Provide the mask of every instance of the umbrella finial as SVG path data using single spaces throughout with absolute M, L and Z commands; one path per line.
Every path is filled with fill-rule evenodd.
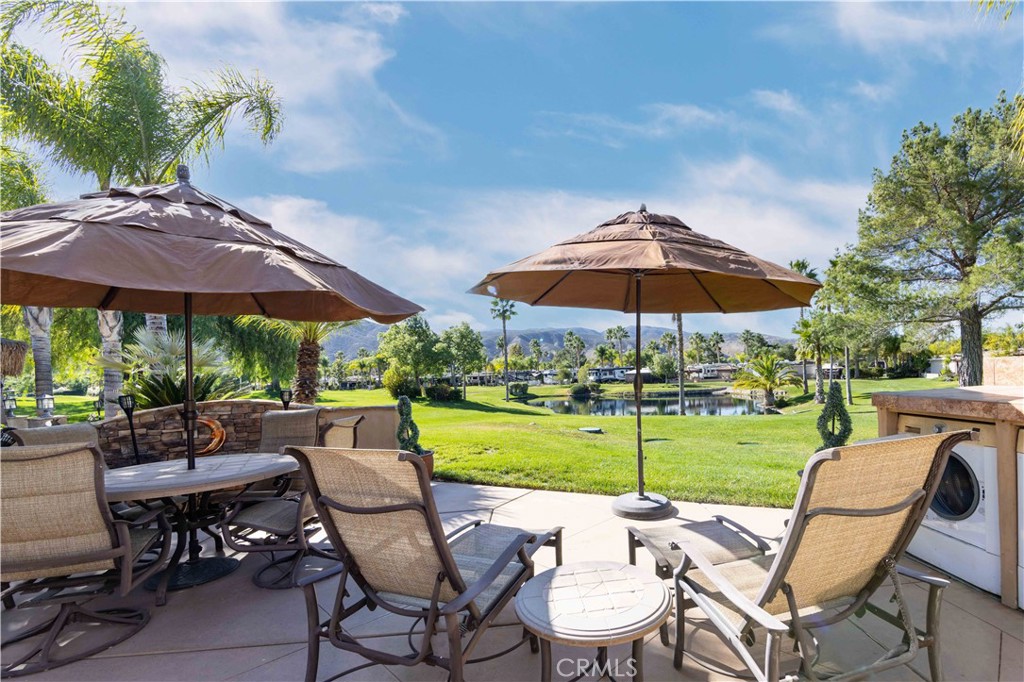
M 190 178 L 190 172 L 189 167 L 185 164 L 179 164 L 177 167 L 176 175 L 178 182 L 185 184 L 189 184 Z
M 647 208 L 645 203 L 642 203 L 640 207 L 639 212 L 647 213 Z

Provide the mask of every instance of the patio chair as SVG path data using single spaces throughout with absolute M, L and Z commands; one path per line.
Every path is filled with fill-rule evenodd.
M 274 487 L 278 495 L 267 498 L 266 491 L 259 491 L 255 497 L 249 495 L 248 491 L 228 501 L 220 526 L 224 543 L 238 552 L 270 553 L 271 561 L 252 576 L 253 584 L 266 589 L 282 589 L 294 586 L 296 575 L 305 557 L 311 554 L 328 558 L 336 558 L 311 545 L 307 540 L 313 531 L 311 525 L 318 517 L 306 492 L 302 475 L 288 477 L 287 484 Z M 360 415 L 332 420 L 319 429 L 319 438 L 326 446 L 355 448 L 358 440 L 358 426 L 364 417 Z M 278 429 L 268 437 L 274 439 L 292 439 L 295 445 L 313 445 L 309 438 L 310 426 L 307 416 L 295 411 L 286 412 L 275 411 L 264 414 L 272 417 L 264 422 L 264 428 L 282 422 L 281 414 L 299 415 L 299 419 L 284 422 L 290 428 Z M 304 425 L 297 430 L 294 425 Z
M 452 682 L 463 681 L 463 669 L 484 632 L 533 572 L 532 554 L 543 545 L 555 547 L 558 564 L 561 556 L 561 527 L 538 535 L 521 529 L 474 521 L 446 535 L 433 498 L 426 466 L 419 456 L 403 451 L 288 447 L 285 451 L 299 462 L 324 528 L 341 561 L 333 568 L 300 579 L 307 605 L 308 645 L 306 681 L 316 680 L 321 640 L 368 659 L 368 663 L 335 675 L 331 679 L 377 664 L 411 666 L 424 664 L 448 669 Z M 414 643 L 412 627 L 407 635 L 411 653 L 401 655 L 367 646 L 344 629 L 344 621 L 364 607 L 378 608 L 413 619 L 413 627 L 423 624 L 421 637 Z M 315 584 L 339 574 L 340 578 L 329 619 L 321 620 L 315 592 Z M 353 603 L 345 604 L 347 578 L 351 577 L 364 595 Z M 447 656 L 432 649 L 432 636 L 444 630 L 448 641 Z M 507 650 L 480 660 L 498 657 L 529 640 L 534 651 L 538 642 L 524 631 L 523 638 Z
M 150 615 L 146 610 L 118 608 L 89 609 L 85 603 L 96 597 L 111 594 L 123 597 L 142 582 L 165 567 L 170 549 L 171 528 L 161 509 L 130 522 L 114 520 L 105 499 L 102 456 L 96 448 L 83 444 L 5 448 L 0 456 L 3 533 L 0 537 L 0 579 L 4 583 L 3 604 L 9 608 L 3 620 L 20 626 L 1 646 L 11 658 L 3 661 L 0 676 L 7 678 L 40 672 L 85 658 L 127 639 L 147 624 Z M 59 605 L 55 616 L 34 624 L 33 607 Z M 88 642 L 92 635 L 107 635 L 91 646 Z
M 792 514 L 777 553 L 715 564 L 696 542 L 681 541 L 682 561 L 674 572 L 677 611 L 674 665 L 681 668 L 686 609 L 695 606 L 706 614 L 712 626 L 760 682 L 775 682 L 780 679 L 781 637 L 794 637 L 803 675 L 812 680 L 856 680 L 911 662 L 921 648 L 927 648 L 932 680 L 942 679 L 939 657 L 939 611 L 946 580 L 897 566 L 931 503 L 954 445 L 973 436 L 967 431 L 956 432 L 852 445 L 820 451 L 807 462 Z M 874 662 L 826 678 L 815 669 L 819 653 L 818 643 L 808 630 L 834 624 L 869 611 L 902 630 L 902 640 Z M 917 630 L 904 598 L 900 574 L 928 584 L 929 591 L 925 630 Z M 887 580 L 892 586 L 898 613 L 890 614 L 867 601 Z M 751 652 L 756 630 L 764 630 L 765 649 L 763 666 L 758 665 Z

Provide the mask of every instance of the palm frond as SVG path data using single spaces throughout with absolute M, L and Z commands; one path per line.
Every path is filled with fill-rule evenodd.
M 213 85 L 198 84 L 186 89 L 175 98 L 176 114 L 176 138 L 173 156 L 167 159 L 164 174 L 170 173 L 180 159 L 192 160 L 199 159 L 208 162 L 210 153 L 216 148 L 222 147 L 227 128 L 236 115 L 240 115 L 265 145 L 274 140 L 281 129 L 282 119 L 281 103 L 271 83 L 258 75 L 248 77 L 232 67 L 227 67 L 215 75 Z
M 244 326 L 248 326 L 277 334 L 295 343 L 310 343 L 321 345 L 335 332 L 355 324 L 358 321 L 326 322 L 312 322 L 283 320 L 253 315 L 243 315 L 235 318 L 236 323 Z

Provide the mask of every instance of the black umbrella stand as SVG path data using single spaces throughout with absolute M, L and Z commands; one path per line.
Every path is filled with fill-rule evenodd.
M 201 529 L 215 537 L 218 554 L 224 551 L 220 538 L 207 530 L 219 520 L 221 510 L 208 504 L 207 495 L 190 494 L 184 508 L 176 513 L 175 525 L 178 532 L 177 545 L 166 570 L 150 579 L 146 584 L 147 589 L 158 590 L 162 584 L 170 591 L 192 587 L 216 580 L 236 570 L 241 563 L 238 559 L 221 556 L 201 557 L 202 546 L 197 533 Z M 195 446 L 195 431 L 198 415 L 194 393 L 193 342 L 192 327 L 192 293 L 184 293 L 185 357 L 185 397 L 181 414 L 185 434 L 186 444 L 187 468 L 190 473 L 196 469 Z M 189 559 L 179 563 L 187 545 Z
M 640 520 L 653 520 L 665 518 L 675 513 L 675 509 L 666 497 L 655 493 L 645 492 L 643 440 L 641 405 L 642 401 L 642 369 L 641 314 L 642 284 L 643 273 L 637 273 L 634 278 L 635 288 L 636 317 L 634 387 L 636 417 L 638 492 L 619 495 L 612 504 L 613 513 L 621 517 Z

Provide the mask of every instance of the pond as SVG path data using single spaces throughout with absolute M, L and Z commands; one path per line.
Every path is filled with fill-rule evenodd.
M 633 399 L 615 398 L 578 399 L 566 397 L 530 401 L 526 404 L 550 409 L 557 414 L 565 414 L 599 416 L 616 416 L 635 415 L 635 403 Z M 686 415 L 703 415 L 726 416 L 758 414 L 754 401 L 728 395 L 687 396 L 684 400 Z M 678 398 L 643 398 L 641 410 L 643 415 L 679 415 Z

